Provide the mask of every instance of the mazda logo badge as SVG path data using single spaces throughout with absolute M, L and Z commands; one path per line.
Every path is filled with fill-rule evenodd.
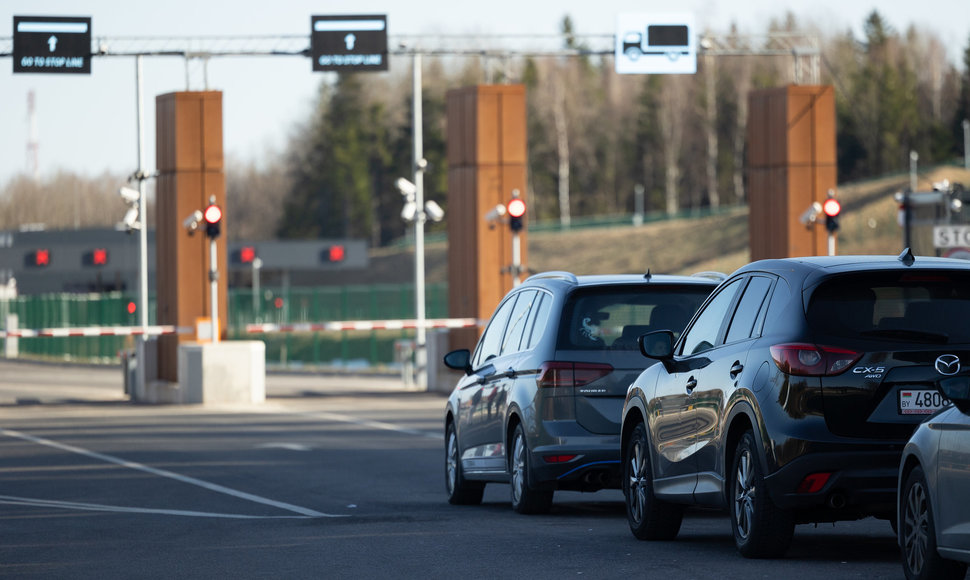
M 946 354 L 944 355 L 940 355 L 935 361 L 935 367 L 938 372 L 943 375 L 956 375 L 960 370 L 960 360 L 958 356 L 951 354 Z

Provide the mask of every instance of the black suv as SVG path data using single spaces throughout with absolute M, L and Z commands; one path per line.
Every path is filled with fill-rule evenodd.
M 480 504 L 486 482 L 511 483 L 512 506 L 519 514 L 548 512 L 556 489 L 589 491 L 620 486 L 620 417 L 627 388 L 650 362 L 639 353 L 637 337 L 652 330 L 667 329 L 674 337 L 720 280 L 703 277 L 648 275 L 577 276 L 564 272 L 551 272 L 532 276 L 506 296 L 495 311 L 473 354 L 467 348 L 446 354 L 445 365 L 465 372 L 448 400 L 445 419 L 446 447 L 446 483 L 449 501 L 454 504 Z
M 782 556 L 791 543 L 795 524 L 857 519 L 868 516 L 887 519 L 895 526 L 896 479 L 903 446 L 918 424 L 942 404 L 933 386 L 940 377 L 957 372 L 970 358 L 970 262 L 913 256 L 907 251 L 899 256 L 849 256 L 767 260 L 746 265 L 723 282 L 696 314 L 679 339 L 667 331 L 641 337 L 642 353 L 663 363 L 648 368 L 630 387 L 623 411 L 622 442 L 624 469 L 623 485 L 630 528 L 639 539 L 671 539 L 678 533 L 685 504 L 728 508 L 737 547 L 746 558 Z

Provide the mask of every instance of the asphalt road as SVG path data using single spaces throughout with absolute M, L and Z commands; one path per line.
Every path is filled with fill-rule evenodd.
M 446 503 L 443 486 L 442 395 L 408 391 L 395 379 L 269 375 L 265 405 L 224 407 L 135 405 L 125 400 L 120 370 L 0 362 L 0 578 L 566 578 L 812 578 L 900 578 L 902 573 L 890 525 L 876 520 L 797 528 L 794 545 L 784 560 L 746 561 L 736 553 L 725 514 L 690 510 L 676 542 L 638 543 L 628 531 L 619 492 L 559 493 L 549 516 L 519 516 L 510 510 L 507 485 L 489 485 L 483 506 L 455 507 Z

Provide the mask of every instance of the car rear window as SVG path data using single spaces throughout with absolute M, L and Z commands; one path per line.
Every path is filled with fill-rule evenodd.
M 958 272 L 936 272 L 915 271 L 903 273 L 871 273 L 841 276 L 823 282 L 812 294 L 807 311 L 808 322 L 815 332 L 823 336 L 896 340 L 931 343 L 970 342 L 970 326 L 966 322 L 970 313 L 970 275 Z
M 712 290 L 714 285 L 679 285 L 616 286 L 612 287 L 581 288 L 571 294 L 564 307 L 556 348 L 566 350 L 589 349 L 604 349 L 633 350 L 638 348 L 636 338 L 642 334 L 657 330 L 672 330 L 678 336 L 697 309 Z

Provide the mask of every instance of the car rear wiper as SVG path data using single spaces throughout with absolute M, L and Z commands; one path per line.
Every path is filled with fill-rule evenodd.
M 869 337 L 908 339 L 922 342 L 943 344 L 949 342 L 949 335 L 945 333 L 939 333 L 908 329 L 891 328 L 889 329 L 879 329 L 860 332 L 861 335 Z

